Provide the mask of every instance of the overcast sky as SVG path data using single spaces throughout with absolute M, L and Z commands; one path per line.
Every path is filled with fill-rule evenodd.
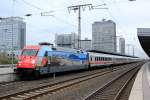
M 61 34 L 65 33 L 65 34 L 73 32 L 77 32 L 77 28 L 78 22 L 77 18 L 78 16 L 77 12 L 73 12 L 69 13 L 67 7 L 69 6 L 81 4 L 92 4 L 93 6 L 100 5 L 106 2 L 106 6 L 100 6 L 103 8 L 108 8 L 108 10 L 104 9 L 99 9 L 89 10 L 87 7 L 85 11 L 81 13 L 82 17 L 81 16 L 82 22 L 82 39 L 86 38 L 87 36 L 90 40 L 92 37 L 92 28 L 91 26 L 94 21 L 100 21 L 104 18 L 108 20 L 112 20 L 116 22 L 117 30 L 117 36 L 123 36 L 126 40 L 126 44 L 130 44 L 134 45 L 135 49 L 135 54 L 139 56 L 142 56 L 143 54 L 142 50 L 139 44 L 139 42 L 137 38 L 137 28 L 148 28 L 150 27 L 150 23 L 149 21 L 150 15 L 149 11 L 150 7 L 150 0 L 137 0 L 133 2 L 131 2 L 127 0 L 1 0 L 0 3 L 0 16 L 3 17 L 18 16 L 23 17 L 27 25 L 27 44 L 37 44 L 42 41 L 46 41 L 49 42 L 54 43 L 55 32 L 56 33 Z M 52 11 L 51 15 L 54 15 L 54 17 L 50 16 L 40 16 L 41 11 L 42 12 L 46 12 L 48 11 Z M 33 15 L 30 17 L 26 17 L 23 15 L 30 13 Z M 132 47 L 130 47 L 130 54 L 132 54 Z

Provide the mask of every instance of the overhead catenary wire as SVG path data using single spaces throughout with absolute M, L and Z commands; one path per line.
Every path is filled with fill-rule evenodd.
M 23 0 L 21 1 L 27 5 L 29 5 L 29 6 L 41 11 L 45 11 L 45 10 L 31 3 L 26 1 L 27 0 Z
M 55 12 L 53 10 L 47 11 L 46 11 L 43 9 L 31 3 L 26 1 L 27 0 L 22 0 L 23 3 L 29 6 L 38 10 L 43 11 L 40 13 L 26 14 L 24 15 L 27 16 L 32 16 L 36 15 L 45 16 L 51 16 L 52 18 L 56 18 L 55 19 L 65 23 L 66 24 L 67 23 L 72 26 L 74 27 L 78 27 L 77 26 L 63 19 L 59 18 L 52 14 L 50 13 Z M 17 1 L 18 0 L 16 0 L 16 1 Z
M 74 27 L 76 27 L 74 24 L 70 23 L 67 21 L 65 21 L 65 20 L 55 16 L 49 13 L 55 12 L 53 10 L 47 11 L 45 11 L 45 10 L 30 3 L 24 0 L 22 0 L 24 4 L 27 4 L 25 5 L 30 6 L 36 9 L 41 11 L 41 13 L 37 13 L 27 14 L 21 15 L 21 17 L 30 16 L 36 16 L 34 15 L 38 16 L 36 15 L 43 16 L 50 16 L 58 21 L 64 22 L 64 23 Z M 42 30 L 41 27 L 37 27 L 36 25 L 36 28 L 34 24 L 34 28 L 37 30 L 38 29 Z M 17 0 L 15 0 L 15 2 L 20 3 L 22 3 Z M 31 24 L 31 23 L 30 22 L 30 24 Z M 33 27 L 33 24 L 32 25 Z
M 52 17 L 60 21 L 65 23 L 66 24 L 67 23 L 74 27 L 77 27 L 77 25 L 75 25 L 63 19 L 59 18 L 55 16 Z
M 104 0 L 100 0 L 105 4 L 106 4 L 107 8 L 108 7 L 107 11 L 110 16 L 118 25 L 121 29 L 122 30 L 125 32 L 125 31 L 121 24 L 120 23 L 114 16 L 111 12 L 107 4 L 107 3 L 104 2 Z

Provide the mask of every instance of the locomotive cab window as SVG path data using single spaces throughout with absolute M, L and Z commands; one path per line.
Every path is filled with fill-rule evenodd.
M 24 56 L 36 56 L 38 52 L 38 50 L 32 49 L 27 49 L 23 50 L 23 51 L 21 55 Z

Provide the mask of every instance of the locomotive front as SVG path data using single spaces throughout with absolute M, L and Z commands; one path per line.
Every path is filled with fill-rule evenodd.
M 40 48 L 40 46 L 28 46 L 24 47 L 20 56 L 19 55 L 19 60 L 16 66 L 17 68 L 16 73 L 21 76 L 30 75 L 35 74 L 35 70 L 37 57 L 38 52 Z

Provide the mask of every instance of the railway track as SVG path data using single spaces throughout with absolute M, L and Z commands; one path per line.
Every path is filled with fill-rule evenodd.
M 101 73 L 99 72 L 88 75 L 83 76 L 72 79 L 67 80 L 56 83 L 50 84 L 45 84 L 38 87 L 26 90 L 21 91 L 19 92 L 13 93 L 3 96 L 0 97 L 0 100 L 6 99 L 5 100 L 9 99 L 18 100 L 22 99 L 25 100 L 32 99 L 36 99 L 38 97 L 42 96 L 46 94 L 52 93 L 56 91 L 58 91 L 65 88 L 70 87 L 76 84 L 78 84 L 82 82 L 87 81 L 94 78 L 105 75 L 106 74 L 111 73 L 110 69 L 109 71 L 101 72 Z M 117 70 L 116 68 L 114 71 Z
M 92 93 L 85 98 L 83 99 L 86 100 L 119 100 L 119 99 L 126 88 L 131 81 L 136 74 L 140 68 L 141 67 L 138 67 L 134 68 L 114 78 L 102 86 L 97 90 Z
M 17 87 L 27 88 L 29 88 L 33 87 L 31 86 L 32 84 L 33 86 L 34 87 L 38 85 L 39 84 L 50 82 L 55 81 L 51 78 L 44 78 L 44 79 L 29 81 L 23 81 L 19 80 L 7 82 L 1 82 L 0 85 L 0 94 L 2 97 L 3 93 L 4 95 L 6 90 L 8 92 L 9 91 L 9 87 L 11 87 L 10 90 L 16 89 L 13 91 L 16 91 Z M 71 78 L 75 78 L 79 76 L 83 76 L 90 75 L 92 72 L 92 74 L 95 73 L 99 72 L 98 73 L 110 70 L 111 69 L 106 68 L 104 69 L 98 69 L 98 71 L 93 70 L 91 71 L 84 71 L 83 74 L 81 73 L 76 72 L 78 73 L 70 73 L 69 75 L 70 77 L 74 75 L 74 76 L 76 76 Z M 128 66 L 132 64 L 126 64 L 128 65 L 114 67 L 113 70 L 116 70 L 122 68 L 126 68 Z M 68 74 L 65 75 L 57 77 L 57 79 L 61 78 L 62 80 L 65 76 L 65 78 L 68 77 Z M 31 85 L 28 87 L 28 86 L 29 83 Z M 12 84 L 13 86 L 15 88 L 12 88 Z
M 56 83 L 48 85 L 46 85 L 35 88 L 23 91 L 16 93 L 11 94 L 4 96 L 0 97 L 1 100 L 4 99 L 23 99 L 25 100 L 35 98 L 41 96 L 39 95 L 43 95 L 49 92 L 53 92 L 61 89 L 72 85 L 75 84 L 76 84 L 83 81 L 87 80 L 91 78 L 98 77 L 100 75 L 104 75 L 105 74 L 110 73 L 110 71 L 105 71 L 107 72 L 98 73 L 100 72 L 96 73 L 92 74 L 94 75 L 89 75 L 89 77 L 85 79 L 84 77 L 86 76 L 79 77 L 77 78 L 64 81 L 63 81 Z M 96 75 L 97 73 L 98 75 Z M 80 82 L 79 80 L 80 78 Z M 69 81 L 69 85 L 68 83 Z
M 0 86 L 2 86 L 9 85 L 14 83 L 18 84 L 19 82 L 19 84 L 27 81 L 23 81 L 19 79 L 16 79 L 16 80 L 5 82 L 0 82 Z M 116 66 L 115 65 L 113 69 L 118 69 L 115 67 L 118 66 L 116 67 L 120 67 L 120 65 L 116 65 Z M 130 63 L 128 64 L 128 63 L 123 66 L 130 65 Z M 34 81 L 35 81 L 35 80 L 34 79 Z
M 0 82 L 0 86 L 4 86 L 7 85 L 5 86 L 16 83 L 17 84 L 24 83 L 22 82 L 26 82 L 28 81 L 24 81 L 17 79 L 16 80 L 5 82 Z M 115 65 L 115 67 L 112 69 L 117 69 Z M 129 65 L 130 64 L 127 64 L 123 66 Z M 121 66 L 117 66 L 119 68 Z M 34 81 L 35 81 L 35 80 L 34 79 Z

